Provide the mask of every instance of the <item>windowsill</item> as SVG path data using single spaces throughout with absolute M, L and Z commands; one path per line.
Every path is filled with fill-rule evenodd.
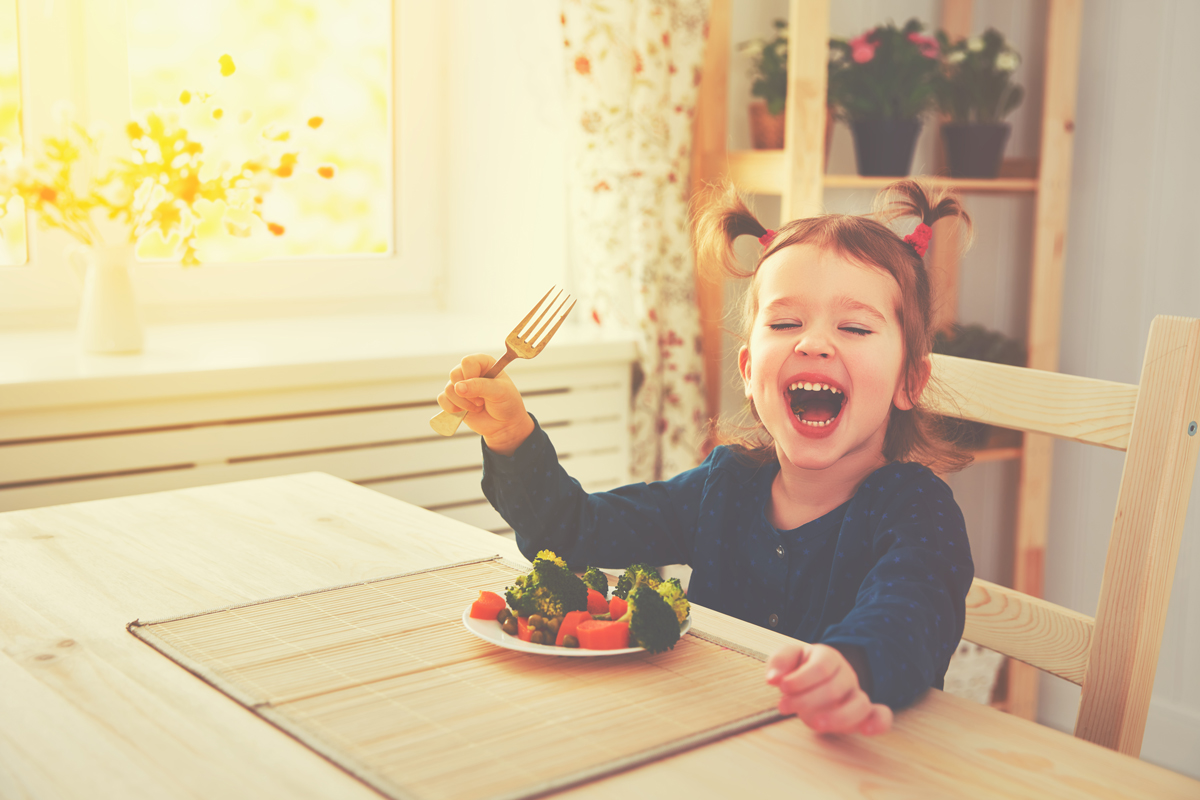
M 498 357 L 503 351 L 503 338 L 511 329 L 512 319 L 461 315 L 406 313 L 215 322 L 148 326 L 143 353 L 127 355 L 91 355 L 80 352 L 74 330 L 0 331 L 0 412 L 16 410 L 325 385 L 421 378 L 443 379 L 463 355 L 482 352 Z M 536 362 L 536 369 L 631 361 L 636 355 L 633 334 L 605 333 L 593 327 L 565 324 Z M 530 368 L 518 361 L 512 366 L 517 371 Z

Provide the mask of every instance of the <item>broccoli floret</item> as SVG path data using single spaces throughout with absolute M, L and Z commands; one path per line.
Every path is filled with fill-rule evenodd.
M 506 600 L 519 616 L 529 616 L 536 613 L 546 617 L 563 617 L 568 611 L 587 610 L 587 587 L 582 580 L 571 572 L 562 560 L 550 551 L 542 551 L 535 557 L 531 572 L 516 579 L 506 591 Z
M 680 637 L 680 625 L 672 608 L 655 589 L 647 585 L 636 585 L 630 593 L 628 599 L 628 610 L 621 620 L 629 623 L 630 639 L 651 653 L 658 653 L 673 648 Z
M 517 615 L 526 617 L 537 612 L 537 605 L 534 596 L 534 588 L 531 578 L 531 574 L 518 576 L 512 586 L 507 587 L 505 597 L 509 607 L 515 611 Z
M 548 550 L 541 550 L 536 554 L 534 561 L 535 566 L 539 560 L 552 562 L 565 569 L 567 568 L 567 563 L 552 551 Z
M 614 595 L 623 599 L 627 599 L 629 594 L 636 584 L 643 583 L 654 589 L 662 582 L 662 578 L 654 567 L 644 564 L 635 564 L 628 567 L 619 580 L 613 591 Z
M 599 592 L 602 596 L 607 597 L 609 586 L 607 576 L 598 569 L 594 567 L 589 566 L 581 577 L 585 584 Z
M 688 615 L 690 610 L 690 605 L 680 582 L 678 578 L 671 578 L 660 584 L 656 589 L 659 594 L 674 611 L 678 621 L 681 626 Z

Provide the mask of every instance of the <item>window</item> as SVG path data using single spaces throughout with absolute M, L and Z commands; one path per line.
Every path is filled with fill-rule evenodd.
M 22 154 L 20 107 L 21 96 L 16 17 L 16 0 L 0 0 L 0 163 L 19 160 Z M 25 217 L 24 201 L 19 198 L 11 198 L 5 208 L 0 208 L 0 266 L 23 264 L 26 260 Z
M 385 0 L 174 0 L 126 0 L 131 116 L 142 121 L 150 114 L 177 116 L 191 138 L 204 144 L 206 162 L 239 164 L 263 156 L 279 167 L 266 173 L 275 184 L 262 195 L 261 214 L 273 235 L 256 219 L 261 235 L 251 238 L 225 235 L 221 250 L 233 262 L 265 257 L 391 254 L 393 221 L 391 150 L 391 2 Z M 139 254 L 151 255 L 144 244 Z
M 445 12 L 441 4 L 415 0 L 213 0 L 202 3 L 167 0 L 70 0 L 54 3 L 0 0 L 0 125 L 17 116 L 9 86 L 19 78 L 26 104 L 18 110 L 27 152 L 56 129 L 55 106 L 68 101 L 81 121 L 106 128 L 105 146 L 126 145 L 126 125 L 151 111 L 174 115 L 217 157 L 235 163 L 266 147 L 275 161 L 284 153 L 298 153 L 294 171 L 263 194 L 262 217 L 282 228 L 282 235 L 264 237 L 269 250 L 238 253 L 234 247 L 192 269 L 166 257 L 169 243 L 141 244 L 133 281 L 146 322 L 340 311 L 426 309 L 436 307 L 443 268 L 443 196 Z M 74 242 L 61 232 L 29 224 L 27 267 L 0 267 L 0 325 L 71 324 L 79 292 L 66 253 Z M 5 57 L 10 37 L 21 42 L 19 67 Z

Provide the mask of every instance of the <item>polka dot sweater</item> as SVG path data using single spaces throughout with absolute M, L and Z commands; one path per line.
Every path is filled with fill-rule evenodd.
M 923 465 L 896 462 L 872 473 L 847 503 L 794 530 L 778 531 L 767 521 L 766 512 L 778 464 L 749 465 L 725 447 L 716 447 L 702 465 L 663 482 L 633 484 L 605 492 L 588 493 L 565 472 L 547 435 L 539 426 L 510 458 L 484 448 L 483 493 L 515 531 L 521 552 L 531 559 L 540 548 L 552 549 L 574 566 L 622 568 L 632 563 L 691 565 L 693 571 L 688 590 L 692 602 L 809 642 L 862 649 L 869 667 L 870 699 L 897 709 L 909 705 L 930 685 L 939 688 L 964 626 L 965 597 L 974 573 L 963 517 L 948 486 Z

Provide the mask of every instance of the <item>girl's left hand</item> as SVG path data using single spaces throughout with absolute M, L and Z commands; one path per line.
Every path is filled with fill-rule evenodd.
M 855 670 L 838 650 L 827 645 L 796 642 L 785 645 L 767 661 L 767 682 L 779 688 L 781 693 L 778 709 L 783 714 L 795 714 L 814 730 L 823 733 L 858 733 L 873 735 L 887 732 L 892 725 L 893 713 L 889 706 L 872 703 L 860 686 Z

